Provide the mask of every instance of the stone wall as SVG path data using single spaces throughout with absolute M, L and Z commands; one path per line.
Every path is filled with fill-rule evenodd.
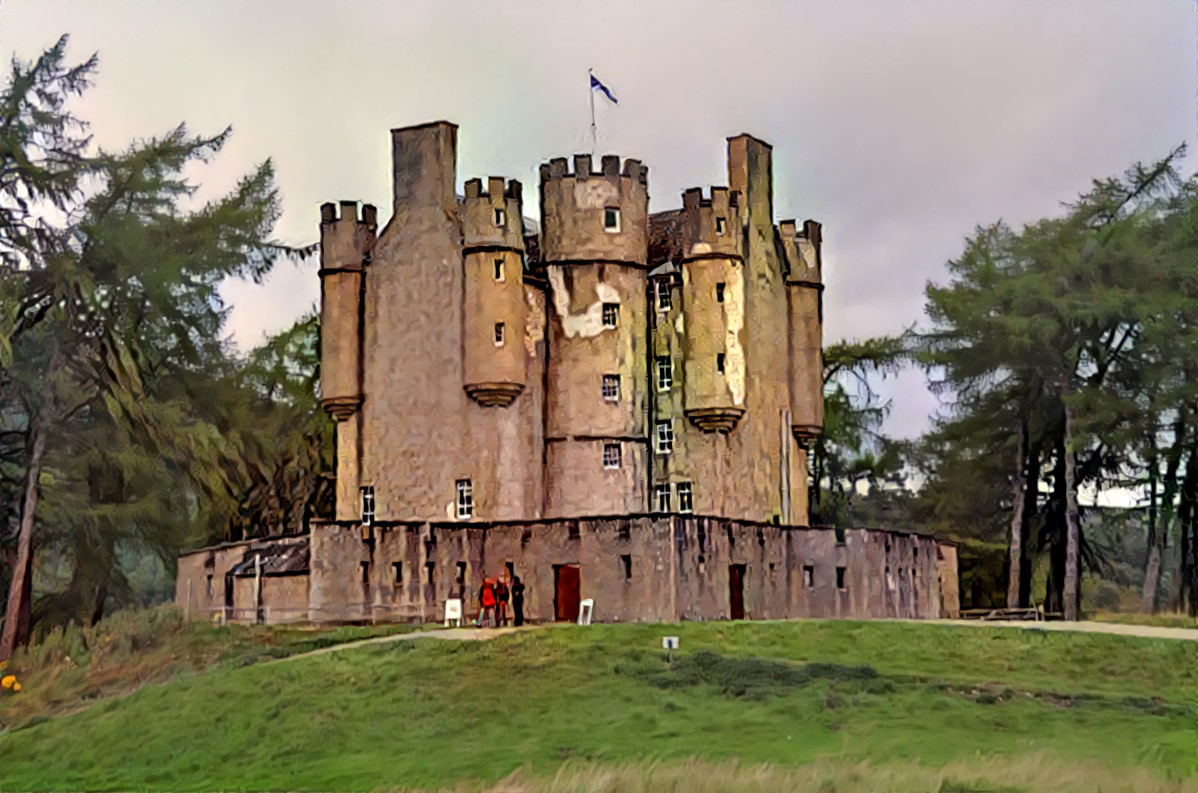
M 533 623 L 555 619 L 556 569 L 564 564 L 579 566 L 579 598 L 593 598 L 595 622 L 718 620 L 732 618 L 731 566 L 742 568 L 745 619 L 884 617 L 935 618 L 942 616 L 941 589 L 955 590 L 955 558 L 941 552 L 937 540 L 927 536 L 866 529 L 844 531 L 791 527 L 691 516 L 632 515 L 623 517 L 487 524 L 435 523 L 395 523 L 375 525 L 369 541 L 355 525 L 328 523 L 312 526 L 311 621 L 441 621 L 446 598 L 462 597 L 468 618 L 477 614 L 481 580 L 509 569 L 527 585 L 525 615 Z
M 269 544 L 293 546 L 307 542 L 307 537 L 297 537 L 247 540 L 193 551 L 180 556 L 177 563 L 176 600 L 189 619 L 225 619 L 238 622 L 253 622 L 256 618 L 254 575 L 231 575 L 232 568 L 250 558 Z M 309 619 L 309 577 L 305 569 L 280 573 L 265 573 L 261 579 L 261 601 L 265 623 L 304 621 Z

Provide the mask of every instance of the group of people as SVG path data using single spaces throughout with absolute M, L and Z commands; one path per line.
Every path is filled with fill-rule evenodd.
M 508 606 L 510 601 L 512 609 L 512 622 L 517 627 L 524 624 L 524 606 L 525 586 L 517 575 L 510 578 L 508 572 L 503 572 L 497 578 L 486 577 L 479 592 L 480 611 L 477 623 L 480 627 L 493 627 L 506 626 L 508 622 Z

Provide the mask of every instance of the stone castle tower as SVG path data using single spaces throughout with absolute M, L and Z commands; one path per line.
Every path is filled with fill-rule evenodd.
M 687 190 L 680 209 L 649 214 L 648 169 L 637 160 L 579 155 L 540 166 L 540 233 L 525 227 L 521 183 L 494 177 L 466 181 L 462 197 L 455 193 L 457 127 L 448 121 L 392 130 L 394 196 L 391 220 L 379 232 L 375 207 L 348 202 L 321 207 L 322 393 L 324 406 L 337 420 L 337 520 L 494 522 L 680 512 L 790 525 L 807 523 L 807 446 L 823 427 L 820 224 L 773 221 L 771 146 L 746 134 L 728 139 L 728 186 Z

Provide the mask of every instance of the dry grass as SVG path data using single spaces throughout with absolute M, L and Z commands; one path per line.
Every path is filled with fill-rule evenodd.
M 1101 612 L 1086 618 L 1092 621 L 1157 627 L 1184 628 L 1198 629 L 1198 618 L 1179 613 L 1160 613 L 1152 615 L 1133 613 Z
M 752 765 L 734 761 L 714 763 L 693 760 L 683 763 L 565 766 L 552 776 L 542 777 L 520 771 L 493 787 L 458 788 L 460 792 L 511 793 L 723 793 L 747 791 L 754 793 L 831 793 L 855 791 L 878 793 L 1061 793 L 1076 791 L 1112 793 L 1198 793 L 1198 782 L 1166 780 L 1146 768 L 1108 769 L 1095 762 L 1067 761 L 1043 752 L 1013 759 L 981 756 L 952 761 L 938 770 L 903 761 L 845 763 L 830 759 L 795 768 L 764 764 Z
M 109 616 L 95 626 L 81 627 L 74 624 L 52 631 L 30 647 L 18 651 L 10 661 L 8 670 L 23 682 L 21 695 L 0 696 L 0 731 L 84 709 L 99 699 L 131 693 L 148 682 L 162 682 L 218 666 L 244 666 L 264 659 L 284 657 L 338 643 L 408 630 L 407 626 L 349 627 L 325 632 L 304 628 L 239 625 L 222 626 L 203 621 L 187 621 L 180 609 L 170 604 L 149 609 L 121 612 Z

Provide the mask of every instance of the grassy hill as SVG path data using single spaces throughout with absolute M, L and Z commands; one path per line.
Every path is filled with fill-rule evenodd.
M 381 789 L 401 787 L 487 786 L 518 772 L 521 790 L 723 790 L 754 779 L 755 790 L 1177 790 L 1198 790 L 1178 780 L 1198 775 L 1198 643 L 907 623 L 801 622 L 555 627 L 478 642 L 450 642 L 427 638 L 366 646 L 268 664 L 228 664 L 166 684 L 149 684 L 127 697 L 99 701 L 87 709 L 0 734 L 0 789 Z M 681 650 L 669 664 L 659 642 L 665 633 L 681 636 Z M 26 677 L 28 691 L 37 689 L 36 673 Z

